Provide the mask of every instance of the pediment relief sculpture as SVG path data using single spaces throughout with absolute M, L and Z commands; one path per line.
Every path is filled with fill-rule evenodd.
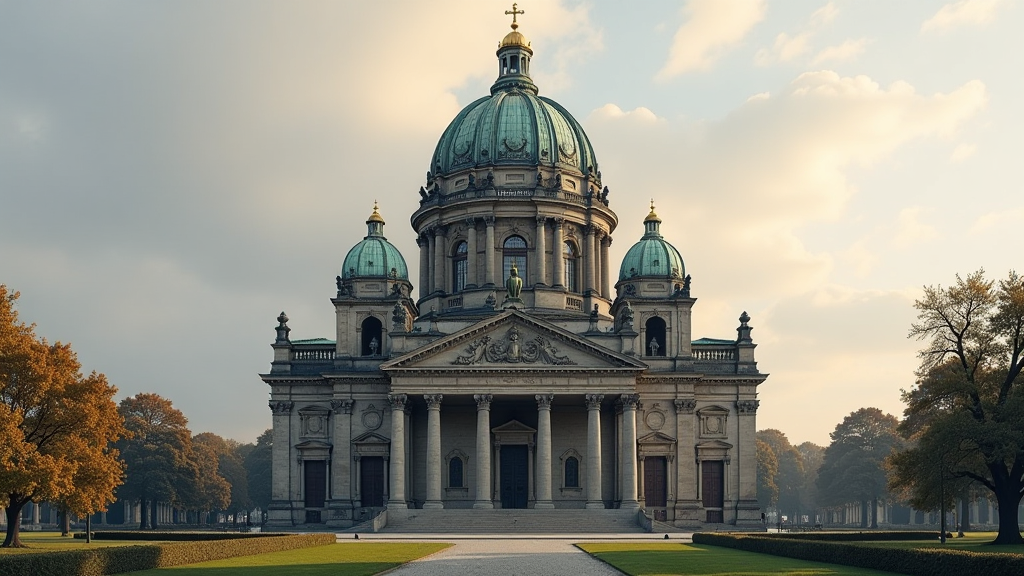
M 500 340 L 494 340 L 487 334 L 469 344 L 465 351 L 464 355 L 459 356 L 450 364 L 457 365 L 476 365 L 483 362 L 492 363 L 515 363 L 559 365 L 576 365 L 577 363 L 559 352 L 549 339 L 541 335 L 537 335 L 530 339 L 525 339 L 517 326 L 512 326 Z

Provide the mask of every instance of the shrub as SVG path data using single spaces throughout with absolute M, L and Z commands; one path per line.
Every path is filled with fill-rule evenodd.
M 7 576 L 97 576 L 202 562 L 220 559 L 332 544 L 337 540 L 333 533 L 295 535 L 258 535 L 254 537 L 238 534 L 241 538 L 139 545 L 0 556 L 0 574 Z
M 93 540 L 143 541 L 209 541 L 254 538 L 276 536 L 284 536 L 289 534 L 283 533 L 252 533 L 230 532 L 184 532 L 174 531 L 170 532 L 156 531 L 93 531 Z M 74 533 L 74 539 L 85 539 L 85 533 Z
M 920 540 L 938 540 L 939 532 L 933 531 L 870 531 L 866 532 L 807 532 L 785 533 L 764 533 L 759 535 L 760 537 L 771 538 L 841 542 L 862 541 L 897 541 Z
M 965 574 L 1024 574 L 1024 554 L 987 554 L 968 551 L 932 548 L 913 549 L 868 547 L 849 544 L 801 539 L 743 535 L 698 533 L 693 535 L 693 542 L 800 559 L 874 569 L 916 576 L 961 576 Z

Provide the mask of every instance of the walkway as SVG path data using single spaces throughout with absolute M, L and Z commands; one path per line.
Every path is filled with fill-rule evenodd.
M 371 534 L 360 536 L 360 541 L 404 541 L 417 540 L 454 542 L 453 546 L 441 552 L 407 564 L 387 574 L 398 576 L 498 576 L 509 574 L 520 576 L 546 576 L 554 574 L 561 576 L 622 576 L 621 572 L 579 550 L 572 543 L 600 540 L 641 540 L 637 534 L 567 535 L 556 536 L 548 534 L 512 539 L 506 537 L 488 536 L 474 538 L 463 535 L 453 538 L 449 535 L 418 535 L 414 538 L 397 535 Z M 644 540 L 654 540 L 665 535 L 644 534 Z M 673 540 L 684 540 L 676 535 Z

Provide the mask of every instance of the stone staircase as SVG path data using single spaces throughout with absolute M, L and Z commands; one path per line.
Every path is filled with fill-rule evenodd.
M 382 533 L 494 534 L 551 534 L 641 533 L 645 531 L 637 524 L 637 510 L 594 510 L 566 509 L 550 510 L 516 509 L 475 510 L 457 509 L 429 510 L 413 509 L 406 511 L 389 511 L 388 521 Z

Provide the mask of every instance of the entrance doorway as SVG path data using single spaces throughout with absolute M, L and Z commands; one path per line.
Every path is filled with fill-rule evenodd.
M 320 523 L 320 510 L 309 510 L 323 508 L 325 504 L 327 476 L 326 471 L 326 460 L 306 460 L 304 464 L 304 505 L 306 509 L 306 523 Z
M 724 461 L 703 461 L 701 465 L 702 477 L 702 504 L 706 511 L 706 522 L 711 523 L 724 523 Z
M 502 508 L 523 509 L 527 508 L 529 472 L 528 467 L 528 450 L 526 445 L 506 445 L 501 447 L 500 456 L 500 477 L 501 504 Z
M 383 457 L 362 457 L 360 461 L 360 485 L 361 503 L 362 507 L 384 507 L 384 464 Z
M 667 504 L 667 462 L 666 457 L 661 456 L 655 457 L 644 457 L 644 486 L 645 506 L 647 509 L 656 508 L 665 508 Z

